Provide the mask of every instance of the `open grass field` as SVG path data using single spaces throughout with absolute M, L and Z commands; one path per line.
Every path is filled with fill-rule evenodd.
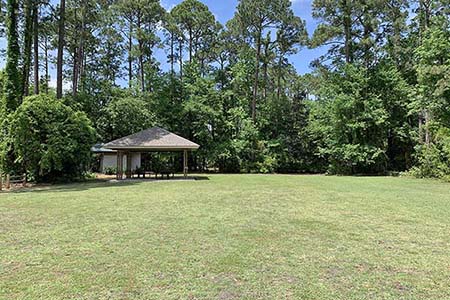
M 27 192 L 0 194 L 0 299 L 312 299 L 450 299 L 450 184 L 433 181 L 380 177 L 375 178 L 264 175 L 211 175 L 208 180 L 195 181 L 104 183 L 89 183 L 58 186 Z

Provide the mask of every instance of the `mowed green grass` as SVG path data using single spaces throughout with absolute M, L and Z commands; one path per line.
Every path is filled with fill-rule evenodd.
M 450 184 L 434 181 L 381 177 L 374 178 L 309 176 L 257 175 L 210 175 L 209 180 L 191 181 L 112 183 L 89 183 L 58 186 L 18 193 L 0 194 L 0 299 L 450 299 Z

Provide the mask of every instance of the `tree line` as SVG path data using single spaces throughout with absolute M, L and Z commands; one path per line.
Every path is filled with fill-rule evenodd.
M 5 67 L 1 74 L 1 168 L 10 171 L 27 171 L 37 178 L 47 174 L 80 173 L 87 168 L 90 143 L 111 140 L 157 124 L 202 145 L 189 164 L 199 172 L 214 169 L 223 172 L 268 172 L 358 174 L 382 174 L 407 171 L 418 177 L 449 177 L 450 171 L 450 0 L 312 0 L 313 18 L 320 22 L 314 32 L 307 32 L 305 21 L 295 15 L 290 0 L 239 0 L 233 18 L 222 25 L 205 4 L 196 0 L 185 0 L 167 12 L 158 0 L 61 0 L 56 5 L 44 0 L 7 0 L 2 2 L 0 19 L 7 42 Z M 312 72 L 305 75 L 298 74 L 289 58 L 305 48 L 327 47 L 327 53 L 311 62 Z M 162 67 L 155 54 L 158 49 L 165 50 L 168 69 Z M 56 89 L 50 86 L 50 67 L 56 65 Z M 77 132 L 60 128 L 66 124 L 84 129 Z M 69 158 L 61 152 L 71 153 Z

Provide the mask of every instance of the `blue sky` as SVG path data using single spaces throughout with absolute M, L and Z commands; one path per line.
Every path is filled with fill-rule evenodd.
M 199 0 L 208 6 L 211 11 L 222 24 L 224 24 L 234 16 L 237 4 L 237 0 Z M 316 49 L 308 49 L 304 48 L 298 53 L 290 57 L 290 60 L 300 74 L 304 74 L 310 72 L 310 63 L 315 59 L 325 53 L 326 49 L 322 48 Z M 312 0 L 291 0 L 294 12 L 298 16 L 306 21 L 308 33 L 311 35 L 318 24 L 317 21 L 312 18 Z M 156 57 L 161 64 L 163 71 L 168 69 L 166 53 L 161 49 L 156 49 L 155 54 Z M 169 10 L 178 4 L 182 2 L 182 0 L 161 0 L 161 4 L 165 9 Z M 55 85 L 55 71 L 54 66 L 51 66 L 50 77 L 51 75 L 51 86 Z M 6 45 L 4 38 L 0 38 L 0 49 L 4 49 Z M 0 58 L 0 68 L 3 68 L 5 64 L 4 57 Z

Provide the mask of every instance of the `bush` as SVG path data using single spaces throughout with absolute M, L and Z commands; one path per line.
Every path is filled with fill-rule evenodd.
M 117 168 L 115 167 L 105 167 L 103 173 L 106 175 L 116 175 L 117 173 Z
M 417 153 L 416 157 L 417 161 L 415 166 L 409 171 L 410 175 L 420 178 L 439 178 L 447 180 L 450 179 L 450 129 L 446 128 L 440 128 L 435 135 L 434 140 L 430 145 L 421 145 L 416 148 Z
M 84 113 L 75 111 L 49 95 L 27 97 L 15 113 L 10 116 L 9 133 L 12 150 L 15 154 L 17 163 L 21 164 L 30 175 L 40 181 L 70 180 L 83 175 L 90 163 L 91 157 L 90 149 L 96 138 L 95 132 L 89 120 Z

